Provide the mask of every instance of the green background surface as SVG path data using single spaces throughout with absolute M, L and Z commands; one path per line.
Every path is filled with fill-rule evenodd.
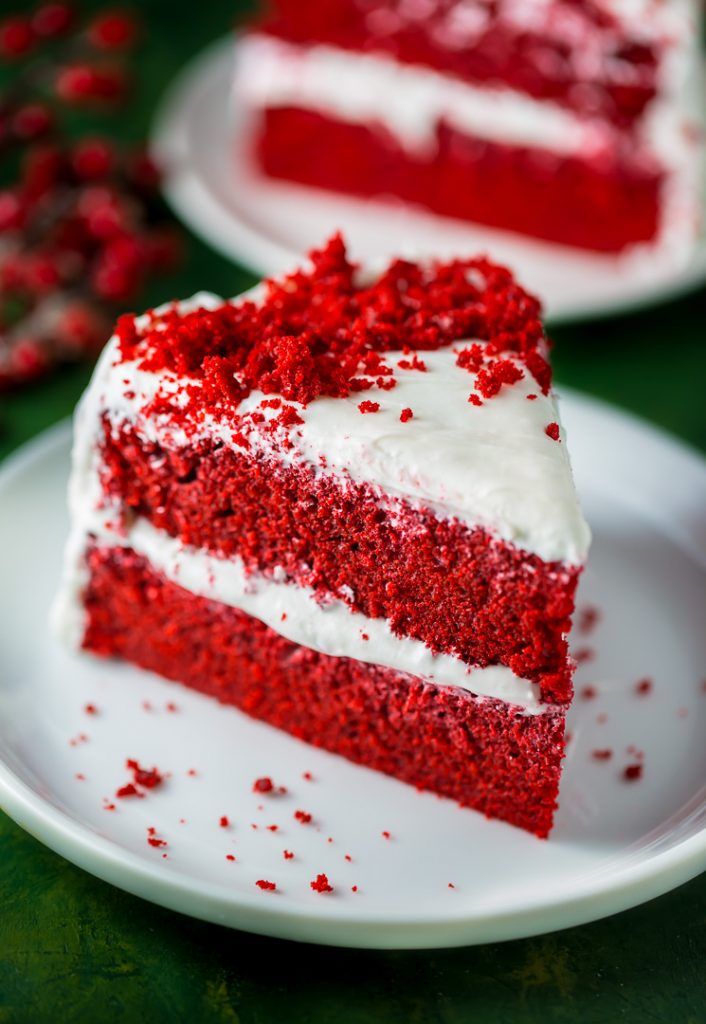
M 700 1024 L 706 1020 L 706 880 L 704 876 L 648 904 L 608 920 L 545 937 L 453 951 L 382 953 L 335 950 L 265 939 L 196 922 L 152 906 L 96 880 L 49 851 L 0 814 L 0 1022 L 211 1021 L 227 1024 L 299 1024 L 391 1022 L 455 1024 L 459 1022 L 668 1022 L 672 1024 Z M 630 409 L 706 451 L 706 290 L 642 314 L 552 330 L 558 380 Z M 198 6 L 154 0 L 139 5 L 148 27 L 140 62 L 142 85 L 137 115 L 117 120 L 114 131 L 123 137 L 138 139 L 145 133 L 162 89 L 195 52 L 232 26 L 238 3 L 212 1 Z M 0 457 L 70 412 L 88 377 L 88 369 L 75 366 L 20 394 L 0 399 Z M 189 261 L 175 276 L 154 286 L 144 305 L 206 289 L 229 295 L 252 283 L 253 278 L 191 238 Z

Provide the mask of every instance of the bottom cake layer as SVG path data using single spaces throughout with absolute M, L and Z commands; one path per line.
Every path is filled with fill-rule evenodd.
M 84 594 L 86 626 L 82 647 L 102 656 L 117 656 L 210 695 L 303 740 L 421 788 L 427 789 L 546 838 L 552 824 L 563 758 L 565 709 L 556 707 L 534 716 L 497 700 L 478 698 L 464 690 L 434 686 L 406 674 L 345 658 L 335 658 L 292 643 L 244 612 L 197 596 L 167 580 L 131 549 L 93 547 L 87 552 L 88 580 Z
M 351 124 L 311 111 L 293 108 L 269 108 L 262 113 L 255 145 L 259 164 L 268 175 L 334 191 L 367 197 L 392 195 L 450 217 L 467 220 L 574 247 L 615 254 L 632 245 L 657 241 L 663 176 L 653 168 L 614 159 L 607 165 L 577 157 L 562 157 L 543 150 L 500 144 L 464 135 L 443 123 L 439 128 L 433 157 L 412 155 L 379 126 Z

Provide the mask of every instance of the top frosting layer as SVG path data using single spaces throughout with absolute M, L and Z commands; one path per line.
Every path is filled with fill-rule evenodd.
M 100 403 L 114 425 L 128 419 L 148 439 L 175 448 L 210 439 L 377 486 L 386 494 L 432 508 L 436 513 L 480 527 L 548 561 L 583 562 L 589 536 L 576 499 L 566 447 L 560 428 L 536 301 L 520 290 L 508 273 L 481 260 L 454 264 L 450 277 L 437 268 L 433 287 L 418 268 L 399 263 L 391 282 L 353 287 L 336 260 L 325 267 L 326 286 L 320 290 L 310 284 L 316 269 L 225 304 L 215 296 L 202 295 L 129 322 L 108 349 L 99 372 Z

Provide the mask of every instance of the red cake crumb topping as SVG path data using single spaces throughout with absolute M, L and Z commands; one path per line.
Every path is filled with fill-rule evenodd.
M 590 700 L 595 699 L 597 695 L 597 691 L 595 687 L 591 685 L 587 685 L 582 688 L 580 692 L 580 697 L 585 700 Z
M 403 424 L 413 418 L 413 412 L 411 408 L 407 407 L 401 411 L 400 420 Z
M 285 849 L 283 852 L 283 856 L 285 860 L 290 860 L 294 858 L 294 853 L 291 851 Z
M 333 886 L 329 883 L 329 879 L 325 873 L 319 873 L 316 878 L 316 879 L 310 882 L 310 886 L 313 891 L 320 893 L 329 893 L 334 891 Z
M 383 830 L 381 834 L 383 838 L 387 839 L 387 840 L 391 839 L 391 834 L 388 830 Z
M 378 412 L 380 408 L 380 404 L 377 402 L 367 400 L 363 400 L 358 406 L 359 411 L 363 414 L 370 413 L 374 413 Z
M 635 684 L 635 693 L 639 696 L 647 696 L 653 691 L 653 681 L 649 678 L 644 678 Z
M 546 346 L 538 301 L 519 287 L 509 271 L 480 258 L 420 265 L 397 259 L 372 284 L 356 284 L 356 267 L 348 261 L 343 239 L 337 234 L 323 248 L 310 254 L 311 266 L 279 280 L 266 281 L 264 300 L 258 304 L 250 300 L 181 314 L 176 306 L 160 314 L 151 312 L 146 330 L 139 329 L 132 315 L 120 317 L 117 328 L 121 358 L 138 361 L 141 368 L 153 372 L 168 371 L 201 382 L 189 391 L 187 409 L 171 407 L 169 412 L 183 420 L 192 410 L 219 407 L 233 410 L 254 389 L 306 405 L 320 396 L 341 397 L 376 386 L 386 390 L 395 385 L 392 369 L 384 363 L 382 353 L 401 348 L 406 351 L 435 350 L 470 336 L 485 342 L 479 389 L 488 397 L 524 375 L 515 362 L 497 357 L 507 353 L 524 364 L 546 393 L 552 373 L 540 350 Z M 409 365 L 420 370 L 424 365 L 414 357 Z
M 302 778 L 307 781 L 313 781 L 313 775 L 310 771 L 306 771 L 302 774 Z
M 270 777 L 263 777 L 256 780 L 253 785 L 253 792 L 262 793 L 269 793 L 274 789 L 274 785 Z
M 105 802 L 103 806 L 103 809 L 107 811 L 114 811 L 117 809 L 115 804 L 111 802 Z
M 357 893 L 358 891 L 358 887 L 357 885 L 353 885 L 352 887 L 351 885 L 351 890 L 353 893 Z
M 84 707 L 84 712 L 89 715 L 97 715 L 98 711 L 97 707 L 91 703 L 87 703 Z
M 270 831 L 272 832 L 276 832 L 279 830 L 279 826 L 276 824 L 272 824 L 265 827 Z
M 83 773 L 75 773 L 75 776 L 76 780 L 81 781 L 85 781 L 86 777 Z
M 228 854 L 224 857 L 227 861 L 234 862 L 236 859 L 234 855 L 232 854 Z
M 127 759 L 126 766 L 133 774 L 133 780 L 135 784 L 148 789 L 156 788 L 163 783 L 163 776 L 156 767 L 149 769 L 142 768 L 137 761 L 133 759 Z
M 256 886 L 265 891 L 275 891 L 277 888 L 276 883 L 264 879 L 256 880 Z
M 545 427 L 545 432 L 547 436 L 556 441 L 560 441 L 560 429 L 558 423 L 552 422 Z
M 605 749 L 594 749 L 592 752 L 592 758 L 597 761 L 606 761 L 612 759 L 612 751 L 609 747 Z
M 302 810 L 296 810 L 294 814 L 294 818 L 303 824 L 307 824 L 311 822 L 312 818 L 311 814 Z
M 230 824 L 228 816 L 222 815 L 219 820 L 219 826 L 222 828 L 228 828 Z
M 351 855 L 345 853 L 344 858 L 347 862 L 352 862 L 352 859 Z
M 448 888 L 451 889 L 455 889 L 455 887 L 454 883 L 449 882 L 448 884 Z
M 175 703 L 170 701 L 166 703 L 165 707 L 168 712 L 173 713 L 178 712 L 179 708 Z
M 623 777 L 625 781 L 637 781 L 643 776 L 643 765 L 640 763 L 634 763 L 625 767 L 623 771 Z

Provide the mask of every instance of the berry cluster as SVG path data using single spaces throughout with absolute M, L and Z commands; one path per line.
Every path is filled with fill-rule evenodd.
M 133 14 L 110 10 L 82 23 L 71 4 L 47 1 L 30 13 L 20 13 L 0 21 L 0 63 L 5 65 L 9 82 L 0 103 L 0 391 L 43 375 L 54 363 L 96 354 L 107 338 L 117 311 L 135 299 L 151 275 L 171 269 L 179 259 L 181 241 L 159 198 L 157 170 L 143 151 L 127 151 L 95 134 L 76 138 L 67 128 L 80 110 L 88 122 L 123 110 L 130 91 L 129 55 L 140 32 Z

